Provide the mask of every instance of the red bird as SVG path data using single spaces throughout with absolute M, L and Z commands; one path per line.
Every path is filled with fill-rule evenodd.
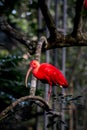
M 83 4 L 85 9 L 87 9 L 87 0 L 84 0 L 84 3 Z
M 49 99 L 51 94 L 53 84 L 54 85 L 60 85 L 60 87 L 62 87 L 67 88 L 68 86 L 68 82 L 67 81 L 59 69 L 58 69 L 54 66 L 50 64 L 46 63 L 38 64 L 40 63 L 36 60 L 34 60 L 30 62 L 30 67 L 26 75 L 25 82 L 27 88 L 27 80 L 30 73 L 32 71 L 33 74 L 36 78 L 45 83 L 48 83 L 50 86 L 48 95 L 48 99 Z

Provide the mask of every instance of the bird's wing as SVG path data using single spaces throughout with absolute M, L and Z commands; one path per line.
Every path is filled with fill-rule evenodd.
M 40 71 L 42 75 L 43 73 L 43 78 L 45 79 L 48 75 L 49 79 L 50 80 L 51 80 L 53 84 L 56 84 L 54 85 L 58 84 L 64 86 L 68 86 L 67 80 L 65 78 L 61 71 L 54 66 L 50 64 L 46 63 L 45 63 L 41 64 L 41 65 L 39 69 L 39 73 Z
M 49 74 L 47 73 L 52 74 L 58 74 L 58 75 L 62 72 L 54 66 L 50 64 L 46 63 L 42 63 L 40 66 L 39 71 L 43 73 L 45 73 Z
M 39 77 L 41 77 L 41 81 L 43 79 L 44 80 L 48 80 L 46 81 L 51 80 L 51 76 L 53 72 L 53 70 L 50 64 L 46 63 L 42 63 L 39 68 L 38 73 Z
M 61 71 L 58 71 L 56 67 L 55 67 L 50 64 L 46 63 L 42 63 L 40 66 L 38 73 L 39 71 L 39 75 L 43 75 L 43 79 L 48 79 L 53 82 L 53 76 L 55 79 L 56 75 L 58 78 L 58 73 Z

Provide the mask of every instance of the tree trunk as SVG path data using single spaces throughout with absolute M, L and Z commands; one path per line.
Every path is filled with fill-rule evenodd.
M 84 95 L 84 102 L 85 106 L 84 113 L 84 130 L 87 130 L 87 87 L 84 93 L 85 97 Z

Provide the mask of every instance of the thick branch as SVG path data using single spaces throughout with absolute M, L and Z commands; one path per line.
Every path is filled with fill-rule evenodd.
M 50 36 L 52 36 L 52 38 L 58 37 L 59 36 L 60 38 L 60 33 L 58 33 L 58 32 L 55 25 L 54 21 L 51 14 L 50 13 L 50 12 L 45 1 L 46 0 L 38 0 L 38 3 L 40 8 L 42 12 L 42 16 L 43 15 L 47 26 L 50 33 Z
M 17 40 L 22 44 L 28 48 L 30 53 L 32 53 L 31 51 L 32 47 L 35 53 L 36 43 L 33 42 L 35 41 L 30 41 L 28 37 L 24 34 L 21 33 L 9 25 L 6 20 L 5 17 L 0 17 L 0 30 L 2 31 L 6 34 L 12 38 L 16 39 Z
M 14 102 L 4 110 L 0 113 L 0 120 L 10 111 L 13 109 L 15 108 L 13 107 L 17 107 L 15 106 L 22 102 L 27 100 L 31 100 L 38 101 L 39 106 L 41 106 L 44 110 L 48 112 L 48 111 L 52 110 L 51 109 L 47 103 L 43 100 L 44 99 L 38 96 L 24 96 L 26 97 L 22 97 Z
M 43 44 L 43 43 L 47 44 L 47 39 L 46 38 L 42 36 L 39 40 L 37 45 L 35 55 L 35 59 L 40 62 L 41 52 Z M 31 86 L 30 91 L 30 95 L 34 96 L 35 95 L 36 87 L 36 83 L 37 79 L 33 76 L 32 75 Z
M 72 35 L 72 36 L 76 37 L 80 27 L 81 17 L 81 13 L 83 5 L 83 1 L 85 0 L 77 0 L 76 3 L 75 13 L 74 24 Z
M 55 48 L 69 47 L 74 46 L 87 46 L 87 33 L 81 33 L 79 32 L 77 36 L 78 37 L 72 37 L 72 35 L 68 35 L 64 36 L 64 35 L 60 33 L 60 38 L 57 32 L 55 39 L 54 37 L 52 40 L 52 36 L 46 40 L 48 41 L 48 42 L 44 48 L 44 45 L 42 49 L 45 50 L 43 51 Z M 35 52 L 36 48 L 37 44 L 38 43 L 34 41 L 30 41 L 24 34 L 22 34 L 11 27 L 5 20 L 1 19 L 0 22 L 0 29 L 8 35 L 13 38 L 14 38 L 19 41 L 19 42 L 27 47 L 30 54 L 36 53 Z
M 54 41 L 54 42 L 50 39 L 52 38 L 48 38 L 48 45 L 46 46 L 46 50 L 54 48 L 60 48 L 65 47 L 78 46 L 87 46 L 87 33 L 81 33 L 79 32 L 76 38 L 71 36 L 72 35 L 68 35 L 64 36 L 65 35 L 61 34 L 61 38 L 59 38 L 57 37 Z M 50 45 L 50 43 L 51 43 L 51 44 Z
M 24 96 L 26 97 L 22 97 L 14 102 L 0 113 L 0 120 L 1 120 L 7 116 L 8 112 L 15 108 L 18 104 L 22 102 L 28 100 L 26 101 L 31 100 L 35 101 L 35 104 L 39 105 L 40 107 L 44 109 L 47 113 L 48 114 L 50 114 L 56 116 L 60 116 L 61 114 L 61 113 L 53 111 L 52 110 L 48 104 L 46 103 L 48 102 L 44 102 L 46 101 L 42 98 L 38 96 Z

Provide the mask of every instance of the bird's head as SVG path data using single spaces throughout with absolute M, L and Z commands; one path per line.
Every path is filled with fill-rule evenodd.
M 33 70 L 34 69 L 38 68 L 40 64 L 39 63 L 37 60 L 34 60 L 30 62 L 30 66 Z
M 25 82 L 26 88 L 27 86 L 27 82 L 30 72 L 38 69 L 40 65 L 38 61 L 36 60 L 34 60 L 30 62 L 30 66 L 28 70 L 26 75 Z

